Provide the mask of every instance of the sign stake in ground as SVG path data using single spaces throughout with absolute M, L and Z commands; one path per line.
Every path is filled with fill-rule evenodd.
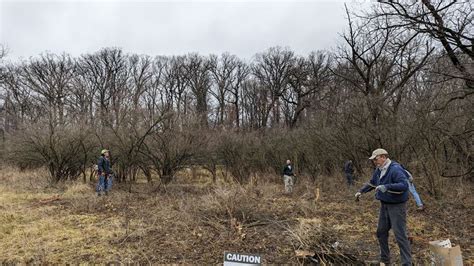
M 252 266 L 261 265 L 261 257 L 260 255 L 252 254 L 246 254 L 231 252 L 225 252 L 224 255 L 224 266 L 247 266 L 245 265 Z

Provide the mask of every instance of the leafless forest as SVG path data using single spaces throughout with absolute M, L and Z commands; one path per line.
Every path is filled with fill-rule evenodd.
M 104 48 L 97 52 L 76 57 L 65 54 L 45 53 L 20 62 L 7 63 L 8 49 L 3 49 L 1 71 L 1 111 L 2 159 L 22 169 L 48 167 L 53 182 L 69 179 L 86 178 L 101 147 L 110 148 L 119 181 L 135 181 L 138 173 L 150 179 L 155 172 L 164 183 L 170 182 L 177 170 L 194 165 L 205 167 L 215 179 L 217 167 L 221 165 L 229 172 L 229 177 L 244 183 L 254 174 L 279 172 L 282 163 L 287 157 L 293 159 L 300 174 L 316 180 L 320 174 L 329 174 L 340 170 L 343 159 L 354 159 L 360 172 L 364 170 L 367 155 L 376 147 L 386 147 L 396 159 L 413 168 L 429 181 L 429 192 L 435 195 L 440 194 L 439 179 L 473 179 L 473 123 L 474 61 L 472 3 L 452 1 L 421 1 L 414 4 L 383 3 L 375 5 L 372 11 L 359 14 L 347 12 L 348 26 L 333 51 L 318 51 L 305 55 L 297 55 L 290 48 L 274 47 L 258 53 L 249 61 L 227 53 L 207 56 L 194 53 L 172 56 L 155 56 L 124 53 L 120 48 Z
M 169 262 L 220 263 L 221 250 L 230 249 L 266 253 L 266 263 L 299 262 L 293 258 L 295 249 L 327 249 L 336 241 L 347 243 L 346 250 L 360 258 L 375 257 L 375 241 L 367 240 L 375 215 L 373 202 L 364 207 L 356 205 L 341 176 L 344 160 L 353 159 L 360 182 L 365 181 L 372 167 L 367 159 L 373 149 L 382 147 L 413 172 L 431 211 L 426 216 L 410 215 L 409 226 L 414 240 L 414 253 L 419 263 L 427 263 L 427 240 L 448 236 L 463 245 L 465 258 L 472 263 L 471 239 L 472 197 L 470 193 L 474 180 L 474 1 L 421 0 L 417 1 L 380 1 L 364 12 L 354 13 L 346 6 L 347 26 L 333 49 L 300 55 L 286 47 L 271 47 L 246 59 L 227 53 L 216 55 L 190 54 L 167 56 L 126 53 L 121 48 L 109 47 L 81 55 L 44 53 L 19 61 L 9 60 L 9 47 L 2 45 L 0 56 L 0 167 L 5 188 L 1 198 L 0 235 L 9 243 L 26 240 L 19 246 L 5 244 L 0 254 L 8 262 L 56 262 L 87 261 L 106 262 L 113 258 L 123 262 Z M 96 176 L 93 169 L 102 148 L 110 149 L 117 185 L 109 199 L 91 197 Z M 281 169 L 286 159 L 294 161 L 298 181 L 294 198 L 279 197 Z M 70 183 L 65 193 L 51 196 L 47 189 L 60 187 Z M 26 217 L 14 209 L 19 206 L 31 215 Z M 200 179 L 200 186 L 190 186 L 196 177 Z M 88 224 L 101 224 L 102 231 Z M 41 234 L 49 230 L 49 241 Z M 32 193 L 44 181 L 41 191 Z

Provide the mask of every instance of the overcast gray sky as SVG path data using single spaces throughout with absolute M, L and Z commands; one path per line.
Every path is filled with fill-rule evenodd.
M 344 2 L 339 0 L 285 1 L 205 1 L 199 0 L 177 1 L 115 1 L 111 0 L 93 1 L 76 0 L 56 1 L 28 1 L 0 0 L 0 43 L 8 47 L 10 60 L 35 56 L 46 51 L 57 53 L 67 52 L 75 56 L 96 51 L 103 47 L 120 47 L 126 52 L 153 55 L 173 55 L 197 52 L 204 54 L 228 52 L 247 58 L 272 46 L 288 46 L 299 54 L 305 54 L 311 51 L 334 47 L 339 40 L 339 35 L 346 26 Z M 352 4 L 365 1 L 347 1 Z

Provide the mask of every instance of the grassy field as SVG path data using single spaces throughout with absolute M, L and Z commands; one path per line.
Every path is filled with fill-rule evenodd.
M 305 261 L 295 255 L 296 250 L 333 256 L 336 261 L 350 260 L 369 263 L 377 260 L 378 248 L 375 233 L 379 204 L 368 194 L 359 202 L 353 201 L 353 191 L 349 191 L 344 185 L 342 177 L 327 177 L 324 185 L 315 185 L 301 181 L 292 196 L 282 194 L 282 185 L 267 178 L 267 182 L 243 186 L 232 184 L 213 184 L 181 178 L 166 187 L 141 183 L 133 184 L 130 192 L 128 184 L 116 185 L 109 196 L 97 197 L 93 189 L 93 184 L 71 183 L 50 187 L 44 180 L 45 173 L 39 172 L 19 173 L 12 169 L 1 169 L 0 177 L 0 262 L 69 263 L 91 262 L 96 263 L 176 263 L 215 264 L 222 263 L 224 251 L 230 251 L 261 254 L 265 263 L 282 263 L 301 264 Z M 425 212 L 416 212 L 413 198 L 409 203 L 409 231 L 413 241 L 412 245 L 414 260 L 419 263 L 429 262 L 428 241 L 450 238 L 452 242 L 461 245 L 466 264 L 474 264 L 472 218 L 474 214 L 472 193 L 459 193 L 443 201 L 434 201 L 420 189 L 428 207 Z M 399 252 L 393 237 L 390 238 L 394 258 Z

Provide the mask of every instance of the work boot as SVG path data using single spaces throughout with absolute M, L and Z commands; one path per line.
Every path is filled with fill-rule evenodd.
M 418 207 L 417 210 L 418 211 L 424 211 L 425 209 L 424 205 L 422 205 Z

